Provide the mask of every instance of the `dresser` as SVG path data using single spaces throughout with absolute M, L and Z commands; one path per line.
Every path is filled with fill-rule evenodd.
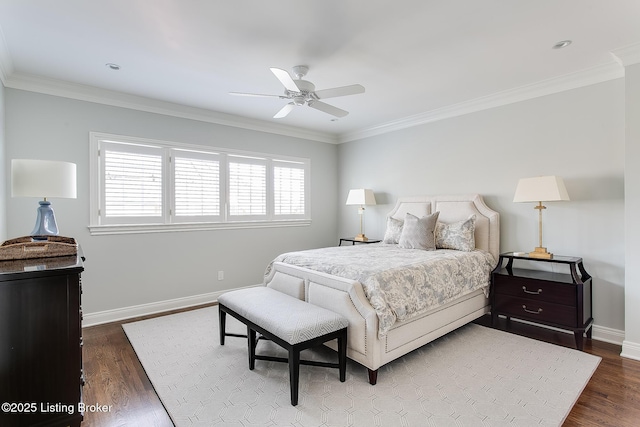
M 0 405 L 0 426 L 79 426 L 82 420 L 82 389 L 83 383 L 81 321 L 81 276 L 84 258 L 80 251 L 78 255 L 41 259 L 6 261 L 0 262 Z
M 583 338 L 585 333 L 591 338 L 593 321 L 592 312 L 592 279 L 585 269 L 581 257 L 555 256 L 551 259 L 531 258 L 525 255 L 517 255 L 513 253 L 505 253 L 500 255 L 499 263 L 492 273 L 491 294 L 491 309 L 493 326 L 497 324 L 498 316 L 502 315 L 509 319 L 513 318 L 527 321 L 531 323 L 573 332 L 577 349 L 583 350 Z M 533 268 L 513 268 L 516 261 L 528 261 Z

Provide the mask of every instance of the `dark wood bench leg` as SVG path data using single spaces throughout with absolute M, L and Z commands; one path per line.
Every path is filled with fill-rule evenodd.
M 219 306 L 219 333 L 220 345 L 224 345 L 225 343 L 226 327 L 226 312 L 224 312 Z
M 299 384 L 300 354 L 302 350 L 338 338 L 338 364 L 310 361 L 302 361 L 303 364 L 335 368 L 339 368 L 341 382 L 346 381 L 347 345 L 347 332 L 346 328 L 293 345 L 271 333 L 262 327 L 251 322 L 242 316 L 220 304 L 219 311 L 220 339 L 221 345 L 224 345 L 225 336 L 242 337 L 246 336 L 226 332 L 226 313 L 230 315 L 246 325 L 247 333 L 249 369 L 254 371 L 256 359 L 281 362 L 288 362 L 289 366 L 291 405 L 296 406 L 298 402 L 299 392 Z M 265 339 L 269 339 L 284 348 L 288 351 L 288 358 L 275 357 L 263 355 L 256 355 L 257 337 L 258 330 Z M 370 371 L 370 383 L 374 385 L 376 379 L 372 380 L 372 373 L 377 375 L 377 371 Z
M 298 395 L 299 377 L 300 355 L 300 350 L 291 347 L 289 350 L 289 361 L 290 387 L 291 405 L 295 407 L 298 403 Z
M 255 367 L 256 351 L 256 346 L 257 342 L 256 337 L 256 331 L 252 330 L 248 325 L 247 328 L 248 345 L 249 353 L 249 369 L 253 371 Z
M 368 369 L 369 383 L 372 385 L 376 385 L 377 381 L 378 370 L 374 370 Z
M 339 369 L 340 381 L 345 383 L 346 377 L 346 363 L 347 359 L 346 355 L 347 339 L 347 333 L 345 328 L 344 334 L 343 332 L 338 339 L 338 349 Z

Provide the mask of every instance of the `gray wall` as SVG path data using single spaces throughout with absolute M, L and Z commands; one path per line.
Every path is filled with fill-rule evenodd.
M 378 204 L 366 210 L 366 235 L 380 238 L 384 233 L 386 213 L 392 208 L 398 195 L 481 193 L 490 207 L 501 213 L 501 251 L 529 251 L 538 245 L 537 212 L 532 204 L 514 204 L 512 198 L 519 178 L 543 175 L 561 175 L 571 198 L 569 202 L 549 202 L 544 213 L 544 245 L 557 254 L 583 257 L 587 271 L 594 277 L 594 316 L 596 325 L 624 331 L 624 182 L 625 114 L 624 79 L 612 81 L 507 105 L 344 144 L 339 146 L 340 199 L 343 203 L 350 188 L 367 187 L 375 191 Z M 341 203 L 339 229 L 341 235 L 354 235 L 359 227 L 356 210 Z
M 216 292 L 260 283 L 267 263 L 281 252 L 336 244 L 337 226 L 337 146 L 324 143 L 103 105 L 7 88 L 6 94 L 6 158 L 35 158 L 70 161 L 77 164 L 78 198 L 52 200 L 61 235 L 75 237 L 82 246 L 87 259 L 83 276 L 83 309 L 87 314 Z M 87 228 L 89 221 L 89 131 L 102 132 L 235 149 L 311 158 L 311 193 L 312 225 L 306 227 L 224 230 L 123 235 L 91 236 Z M 9 238 L 29 234 L 34 225 L 37 205 L 37 199 L 11 199 L 7 199 L 7 221 Z M 217 281 L 218 270 L 224 271 L 224 281 Z
M 626 221 L 626 286 L 625 290 L 626 312 L 626 334 L 622 354 L 640 360 L 640 226 L 637 218 L 640 208 L 640 147 L 640 64 L 625 67 L 626 93 L 626 146 L 625 199 Z

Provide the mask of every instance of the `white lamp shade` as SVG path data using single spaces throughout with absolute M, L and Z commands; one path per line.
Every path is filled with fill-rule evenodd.
M 11 163 L 12 179 L 12 197 L 64 198 L 76 198 L 76 165 L 72 163 L 56 161 L 17 159 L 13 159 Z
M 346 205 L 376 205 L 376 202 L 373 190 L 369 189 L 353 189 L 350 190 L 347 198 Z
M 555 201 L 566 201 L 570 200 L 562 178 L 557 176 L 540 176 L 542 177 L 524 178 L 519 180 L 514 197 L 513 202 L 532 202 Z

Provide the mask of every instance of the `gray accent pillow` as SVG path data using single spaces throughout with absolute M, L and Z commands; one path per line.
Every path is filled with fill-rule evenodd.
M 398 244 L 402 248 L 411 249 L 436 250 L 434 232 L 439 212 L 435 213 L 419 218 L 411 214 L 407 213 L 405 217 L 404 223 Z
M 385 234 L 383 239 L 383 243 L 390 244 L 398 244 L 399 240 L 402 230 L 404 222 L 401 220 L 389 217 L 387 219 L 387 224 Z
M 448 224 L 440 222 L 436 223 L 435 234 L 435 244 L 437 249 L 451 249 L 463 251 L 471 251 L 475 250 L 475 235 L 474 237 L 476 216 L 477 215 L 473 214 L 466 220 Z

